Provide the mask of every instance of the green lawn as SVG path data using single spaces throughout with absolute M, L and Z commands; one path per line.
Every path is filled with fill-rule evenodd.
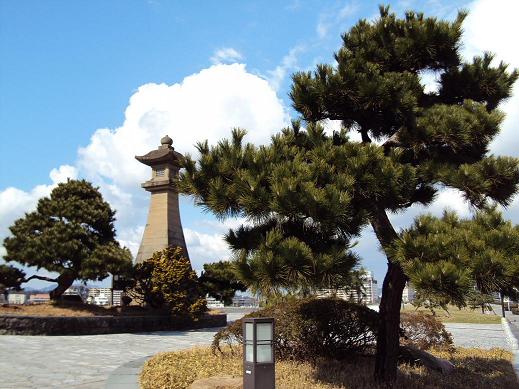
M 436 309 L 435 314 L 438 319 L 444 323 L 463 323 L 486 324 L 497 324 L 501 323 L 501 316 L 492 313 L 482 314 L 480 310 L 472 310 L 468 308 L 459 309 L 453 306 L 448 306 L 448 313 L 441 309 Z M 402 311 L 405 312 L 413 312 L 417 308 L 407 303 Z M 420 308 L 417 310 L 430 313 L 430 310 L 424 308 Z

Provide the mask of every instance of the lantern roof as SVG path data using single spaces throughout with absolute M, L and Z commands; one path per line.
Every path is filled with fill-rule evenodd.
M 183 155 L 174 150 L 172 146 L 173 140 L 167 135 L 161 139 L 161 145 L 156 149 L 151 151 L 144 155 L 140 156 L 134 156 L 138 161 L 149 166 L 153 166 L 161 164 L 170 163 L 177 165 L 179 160 L 183 158 Z

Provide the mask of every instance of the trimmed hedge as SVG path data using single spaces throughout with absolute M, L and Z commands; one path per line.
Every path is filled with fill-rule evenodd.
M 379 313 L 364 306 L 339 299 L 329 298 L 320 299 L 311 298 L 285 301 L 249 314 L 244 317 L 273 317 L 275 321 L 275 350 L 277 359 L 314 360 L 321 357 L 343 359 L 352 355 L 372 350 L 375 344 L 379 321 Z M 421 313 L 404 313 L 401 317 L 401 345 L 406 346 L 414 346 L 422 350 L 433 348 L 453 349 L 452 337 L 445 329 L 444 325 L 432 315 Z M 212 346 L 213 352 L 223 352 L 223 348 L 227 346 L 234 352 L 236 347 L 241 347 L 242 339 L 242 320 L 238 320 L 220 331 L 215 335 Z
M 275 345 L 276 357 L 280 359 L 295 359 L 308 360 L 323 357 L 343 359 L 354 353 L 363 351 L 374 343 L 379 314 L 365 306 L 348 302 L 340 299 L 327 298 L 325 299 L 306 299 L 284 302 L 249 314 L 244 317 L 272 317 L 276 320 L 275 333 Z M 223 346 L 227 345 L 232 349 L 242 342 L 242 321 L 238 320 L 216 334 L 212 346 L 213 351 L 222 351 Z

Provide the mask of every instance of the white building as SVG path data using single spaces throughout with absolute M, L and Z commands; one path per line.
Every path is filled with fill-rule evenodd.
M 34 293 L 36 294 L 31 294 L 29 298 L 29 303 L 32 304 L 39 304 L 46 303 L 50 301 L 50 297 L 49 293 Z
M 115 306 L 121 306 L 122 304 L 121 298 L 122 298 L 123 291 L 121 290 L 115 290 L 115 288 L 112 292 L 112 305 Z
M 80 296 L 83 301 L 87 300 L 89 288 L 83 285 L 73 285 L 67 289 L 63 294 L 64 295 L 76 295 Z
M 259 307 L 259 302 L 257 298 L 246 296 L 241 295 L 233 297 L 232 302 L 232 306 L 235 307 L 243 307 L 252 308 Z
M 121 290 L 112 290 L 112 288 L 90 288 L 88 292 L 87 303 L 104 306 L 106 305 L 119 306 L 121 305 L 121 299 L 123 291 Z
M 415 299 L 416 295 L 416 291 L 412 284 L 409 282 L 407 282 L 405 287 L 403 291 L 402 300 L 403 303 L 412 303 Z
M 19 305 L 25 304 L 27 300 L 25 293 L 21 292 L 10 292 L 8 295 L 8 304 L 12 304 Z
M 374 277 L 371 271 L 366 271 L 362 277 L 362 290 L 359 291 L 354 289 L 341 289 L 337 290 L 327 289 L 322 289 L 317 292 L 317 297 L 329 297 L 334 296 L 340 299 L 351 301 L 368 305 L 378 303 L 377 286 L 377 281 Z
M 206 296 L 207 306 L 209 309 L 216 308 L 224 308 L 224 303 L 208 295 Z
M 111 303 L 111 288 L 90 288 L 88 293 L 87 302 L 97 305 L 110 305 Z

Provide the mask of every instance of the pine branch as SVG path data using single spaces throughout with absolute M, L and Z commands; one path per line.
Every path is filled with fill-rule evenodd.
M 58 282 L 58 279 L 56 278 L 51 278 L 43 276 L 35 275 L 33 275 L 28 278 L 25 279 L 21 282 L 26 283 L 32 280 L 32 279 L 36 279 L 51 282 Z

